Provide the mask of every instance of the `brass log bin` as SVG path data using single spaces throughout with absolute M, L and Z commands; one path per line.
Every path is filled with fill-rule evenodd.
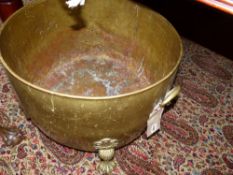
M 146 127 L 148 118 L 155 104 L 162 100 L 171 87 L 182 56 L 182 45 L 180 37 L 172 26 L 164 17 L 142 5 L 130 0 L 87 0 L 85 6 L 72 9 L 67 8 L 64 0 L 39 0 L 24 7 L 18 11 L 6 21 L 0 36 L 1 61 L 9 76 L 10 80 L 20 99 L 26 115 L 38 128 L 51 138 L 61 144 L 84 151 L 99 151 L 100 157 L 107 162 L 111 160 L 114 154 L 114 149 L 127 145 L 143 133 Z M 99 54 L 98 49 L 102 54 L 107 53 L 113 56 L 119 53 L 126 55 L 138 63 L 142 63 L 151 83 L 145 87 L 124 93 L 110 96 L 83 96 L 59 92 L 37 85 L 39 81 L 43 79 L 56 64 L 64 64 L 81 54 Z M 107 173 L 111 170 L 111 166 L 102 165 Z M 174 96 L 174 92 L 170 97 L 164 100 L 170 99 Z M 118 53 L 112 55 L 111 50 Z

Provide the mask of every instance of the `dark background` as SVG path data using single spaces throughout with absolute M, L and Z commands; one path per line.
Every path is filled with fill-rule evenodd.
M 201 3 L 194 0 L 135 0 L 141 3 L 160 13 L 170 21 L 178 31 L 180 35 L 185 37 L 202 45 L 212 50 L 233 60 L 233 15 L 223 12 L 217 9 L 213 8 Z

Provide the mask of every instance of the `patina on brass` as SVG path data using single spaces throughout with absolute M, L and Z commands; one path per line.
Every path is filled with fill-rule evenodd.
M 139 136 L 145 129 L 149 115 L 153 108 L 153 105 L 163 98 L 173 82 L 182 54 L 182 46 L 180 38 L 175 30 L 169 22 L 160 15 L 147 8 L 137 4 L 130 0 L 88 0 L 84 6 L 75 10 L 68 10 L 63 0 L 40 0 L 23 8 L 10 17 L 5 24 L 0 36 L 0 47 L 2 56 L 1 60 L 8 73 L 10 79 L 20 99 L 26 115 L 30 118 L 35 125 L 49 137 L 62 144 L 78 149 L 86 151 L 96 151 L 94 143 L 105 138 L 112 138 L 118 141 L 117 148 L 125 145 L 129 143 Z M 61 43 L 61 50 L 55 50 L 46 54 L 50 55 L 49 59 L 42 56 L 38 59 L 38 55 L 43 49 L 48 47 L 52 41 L 58 41 L 62 33 L 69 31 L 73 33 L 78 32 L 83 29 L 87 29 L 91 31 L 96 31 L 101 29 L 121 38 L 125 38 L 137 44 L 143 52 L 144 60 L 144 66 L 151 74 L 152 84 L 144 88 L 127 93 L 113 96 L 91 97 L 78 96 L 54 92 L 40 87 L 33 84 L 48 72 L 56 61 L 64 62 L 70 59 L 61 53 L 69 53 L 71 48 L 77 45 L 69 45 L 69 41 Z M 98 45 L 96 38 L 85 36 L 83 39 L 78 41 L 77 48 L 82 46 L 91 47 Z M 141 51 L 128 45 L 130 56 L 139 62 L 142 58 Z M 112 47 L 114 47 L 120 51 L 124 48 L 122 48 L 113 43 Z M 76 37 L 74 33 L 74 38 L 70 37 L 70 41 Z

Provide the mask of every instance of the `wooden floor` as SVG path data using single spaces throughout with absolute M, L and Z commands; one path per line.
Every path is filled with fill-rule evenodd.
M 164 16 L 174 25 L 177 30 L 181 35 L 190 39 L 206 47 L 231 59 L 233 59 L 233 16 L 229 14 L 220 11 L 211 7 L 209 7 L 201 3 L 191 0 L 135 0 L 157 11 Z

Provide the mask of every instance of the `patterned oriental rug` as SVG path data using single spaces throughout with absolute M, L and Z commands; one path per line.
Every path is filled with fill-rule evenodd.
M 163 115 L 161 125 L 162 129 L 147 140 L 145 133 L 131 144 L 117 151 L 115 159 L 118 164 L 112 175 L 233 175 L 233 61 L 227 59 L 207 49 L 188 40 L 183 39 L 184 47 L 184 55 L 175 84 L 181 85 L 182 89 L 180 96 L 174 105 L 166 110 Z M 86 175 L 99 175 L 96 166 L 99 161 L 98 156 L 93 153 L 81 152 L 58 144 L 48 138 L 43 134 L 29 121 L 27 121 L 18 100 L 17 96 L 8 80 L 5 71 L 0 64 L 0 125 L 5 126 L 16 126 L 22 130 L 26 138 L 18 146 L 12 147 L 4 147 L 3 142 L 0 137 L 0 175 L 77 175 L 81 174 Z

